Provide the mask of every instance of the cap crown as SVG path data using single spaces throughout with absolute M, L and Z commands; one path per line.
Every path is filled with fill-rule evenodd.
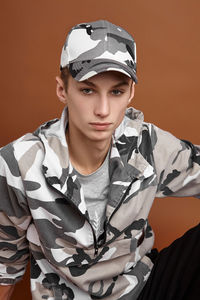
M 61 59 L 61 68 L 67 66 L 75 79 L 80 81 L 88 78 L 100 72 L 113 69 L 124 73 L 131 77 L 136 81 L 136 46 L 133 37 L 124 29 L 105 20 L 95 21 L 96 22 L 78 24 L 72 28 L 68 35 L 62 50 Z

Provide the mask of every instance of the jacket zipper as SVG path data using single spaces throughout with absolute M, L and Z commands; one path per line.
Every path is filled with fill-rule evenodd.
M 104 234 L 105 234 L 103 243 L 101 245 L 105 244 L 104 245 L 108 244 L 106 242 L 106 233 L 107 227 L 110 222 L 110 221 L 114 215 L 118 210 L 120 207 L 122 203 L 126 197 L 130 190 L 131 186 L 136 179 L 136 177 L 133 181 L 132 180 L 130 184 L 127 188 L 126 191 L 119 202 L 117 206 L 113 212 L 110 217 L 104 225 Z M 97 244 L 96 253 L 98 253 L 98 243 L 97 242 L 96 246 Z
M 48 178 L 46 178 L 48 183 L 51 187 L 62 195 L 68 201 L 76 208 L 79 212 L 88 222 L 92 230 L 94 243 L 94 256 L 97 256 L 98 254 L 99 245 L 98 244 L 94 229 L 88 218 L 86 217 L 68 197 L 49 183 Z M 105 224 L 104 229 L 104 233 L 106 233 L 106 229 L 109 222 L 110 224 L 110 221 L 115 213 L 117 212 L 121 205 L 123 201 L 129 192 L 130 189 L 132 184 L 135 181 L 131 182 L 123 196 L 115 209 L 108 220 Z M 105 241 L 104 242 L 105 244 Z

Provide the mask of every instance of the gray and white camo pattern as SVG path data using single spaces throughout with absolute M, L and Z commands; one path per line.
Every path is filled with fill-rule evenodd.
M 200 196 L 200 147 L 181 140 L 149 123 L 144 123 L 142 113 L 132 108 L 127 109 L 126 116 L 113 135 L 113 142 L 109 165 L 110 185 L 104 234 L 97 240 L 89 220 L 82 190 L 72 167 L 69 163 L 68 151 L 65 135 L 65 129 L 67 125 L 67 108 L 64 109 L 61 119 L 53 120 L 42 125 L 36 132 L 27 134 L 0 150 L 0 284 L 13 284 L 22 278 L 27 262 L 31 257 L 31 287 L 33 300 L 59 300 L 63 299 L 78 300 L 104 299 L 109 300 L 135 300 L 145 284 L 153 265 L 148 255 L 154 243 L 154 234 L 148 222 L 148 215 L 155 197 L 176 196 Z
M 95 21 L 96 22 L 78 24 L 72 28 L 67 37 L 61 53 L 61 61 L 60 63 L 61 69 L 67 66 L 73 78 L 79 81 L 85 80 L 99 73 L 112 70 L 121 72 L 129 76 L 137 83 L 136 68 L 136 45 L 132 36 L 122 28 L 111 23 L 105 20 Z

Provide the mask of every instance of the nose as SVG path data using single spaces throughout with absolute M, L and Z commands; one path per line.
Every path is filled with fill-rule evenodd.
M 99 95 L 98 99 L 96 99 L 95 107 L 94 110 L 94 114 L 99 117 L 102 118 L 104 118 L 108 116 L 110 112 L 110 105 L 108 97 L 105 93 L 105 95 L 103 94 L 104 95 Z

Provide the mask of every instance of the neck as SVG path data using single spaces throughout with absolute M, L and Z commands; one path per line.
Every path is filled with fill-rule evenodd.
M 75 135 L 71 134 L 69 127 L 66 134 L 67 143 L 68 143 L 69 154 L 70 160 L 74 168 L 80 173 L 84 175 L 86 175 L 90 174 L 94 172 L 102 165 L 109 150 L 111 142 L 111 136 L 109 140 L 98 141 L 86 140 Z

